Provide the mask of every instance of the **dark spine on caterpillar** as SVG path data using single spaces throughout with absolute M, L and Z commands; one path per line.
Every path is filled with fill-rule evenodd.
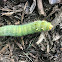
M 0 27 L 0 36 L 22 36 L 35 33 L 37 32 L 46 31 L 50 30 L 52 26 L 50 22 L 44 21 L 34 21 L 36 22 L 27 23 L 29 24 L 19 25 L 9 25 Z M 50 26 L 51 26 L 51 27 L 50 28 Z

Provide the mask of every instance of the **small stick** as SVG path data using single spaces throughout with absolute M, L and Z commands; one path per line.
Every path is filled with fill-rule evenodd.
M 8 41 L 9 46 L 10 54 L 9 52 L 9 57 L 11 57 L 13 55 L 14 45 L 13 43 L 11 46 L 9 42 Z
M 30 12 L 31 14 L 34 10 L 36 6 L 36 0 L 33 0 L 33 2 L 30 8 Z
M 6 46 L 3 47 L 0 51 L 0 53 L 3 53 L 9 46 L 7 43 Z
M 38 46 L 42 41 L 44 38 L 45 40 L 45 36 L 44 32 L 42 32 L 39 37 L 38 41 L 36 43 Z
M 49 42 L 47 42 L 47 53 L 51 52 L 50 51 Z
M 43 15 L 46 16 L 46 13 L 44 12 L 43 3 L 42 5 L 42 0 L 37 0 L 37 3 L 39 15 Z
M 8 16 L 12 16 L 10 15 L 14 14 L 14 12 L 9 12 L 5 13 L 1 13 L 1 16 L 5 16 L 3 15 Z
M 7 8 L 4 8 L 0 9 L 0 11 L 14 11 L 12 10 Z
M 1 13 L 1 17 L 2 16 L 6 15 L 4 16 L 10 16 L 14 14 L 15 13 L 23 11 L 21 10 L 15 10 L 17 11 L 13 11 L 4 13 L 5 12 Z
M 24 12 L 28 3 L 28 0 L 25 4 L 23 12 L 21 18 L 21 22 L 22 24 L 24 17 L 24 13 L 26 12 Z
M 23 49 L 23 48 L 21 44 L 15 41 L 14 41 L 18 46 L 22 51 Z

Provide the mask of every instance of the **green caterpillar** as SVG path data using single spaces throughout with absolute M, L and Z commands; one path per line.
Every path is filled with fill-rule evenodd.
M 47 31 L 51 29 L 52 29 L 53 26 L 52 26 L 50 22 L 44 21 L 36 21 L 22 25 L 9 25 L 0 27 L 0 36 L 22 36 L 30 34 L 37 33 L 35 32 Z

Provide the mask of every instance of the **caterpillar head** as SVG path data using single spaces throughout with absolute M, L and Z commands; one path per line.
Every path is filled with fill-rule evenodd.
M 53 27 L 53 25 L 49 22 L 43 20 L 41 24 L 43 26 L 41 26 L 43 30 L 44 31 L 48 31 L 52 29 Z

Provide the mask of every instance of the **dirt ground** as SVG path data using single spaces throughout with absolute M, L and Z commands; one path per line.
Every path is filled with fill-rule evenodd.
M 53 5 L 49 4 L 48 0 L 47 1 L 45 0 L 42 1 L 44 14 L 39 15 L 39 9 L 38 11 L 37 0 L 36 3 L 35 7 L 32 7 L 31 11 L 33 12 L 29 13 L 29 9 L 31 8 L 33 1 L 34 0 L 0 0 L 0 28 L 1 26 L 10 25 L 19 25 L 35 21 L 39 20 L 43 20 L 43 19 L 48 21 L 52 23 L 53 27 L 53 29 L 47 32 L 44 32 L 32 34 L 20 37 L 4 36 L 2 37 L 1 35 L 0 40 L 0 62 L 62 62 L 62 9 L 61 5 L 62 5 L 61 3 L 58 3 Z

